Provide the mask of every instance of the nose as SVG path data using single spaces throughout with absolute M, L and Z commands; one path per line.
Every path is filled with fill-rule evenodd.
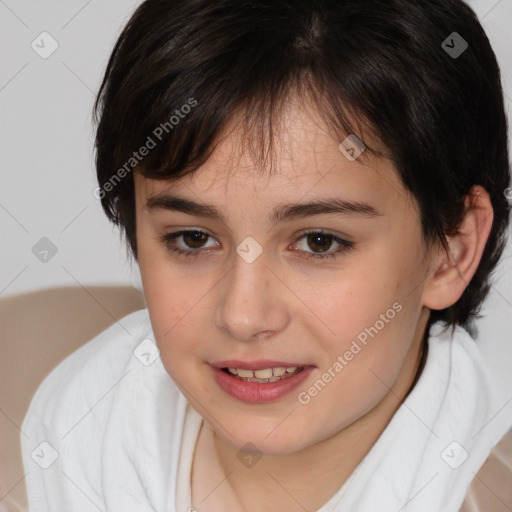
M 266 264 L 265 258 L 261 254 L 253 263 L 248 263 L 236 254 L 234 265 L 219 285 L 218 294 L 218 300 L 215 312 L 215 323 L 218 328 L 228 333 L 231 338 L 240 341 L 252 341 L 271 337 L 283 331 L 291 320 L 286 303 L 287 289 Z

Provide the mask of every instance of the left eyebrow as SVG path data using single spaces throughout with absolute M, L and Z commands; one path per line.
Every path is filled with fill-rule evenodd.
M 370 218 L 384 215 L 371 205 L 361 202 L 344 200 L 336 198 L 332 198 L 304 203 L 296 203 L 279 205 L 273 209 L 269 216 L 269 221 L 274 224 L 299 218 L 309 217 L 315 215 L 335 213 L 345 215 L 355 215 Z M 147 199 L 145 207 L 150 210 L 163 209 L 161 210 L 177 211 L 192 215 L 216 219 L 224 222 L 224 216 L 217 208 L 212 205 L 198 203 L 191 200 L 173 195 L 165 194 L 158 194 Z
M 325 199 L 306 203 L 290 204 L 282 205 L 275 208 L 270 215 L 270 222 L 275 223 L 316 215 L 335 213 L 345 215 L 355 215 L 370 218 L 383 215 L 379 211 L 369 204 L 333 198 L 334 199 Z

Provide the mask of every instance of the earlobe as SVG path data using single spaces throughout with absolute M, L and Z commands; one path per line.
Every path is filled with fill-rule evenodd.
M 424 290 L 423 299 L 423 304 L 430 309 L 441 310 L 451 306 L 458 301 L 478 268 L 493 223 L 493 210 L 489 195 L 483 187 L 475 184 L 465 198 L 465 214 L 456 234 L 446 238 L 446 248 L 438 244 L 436 253 L 433 259 L 433 268 Z

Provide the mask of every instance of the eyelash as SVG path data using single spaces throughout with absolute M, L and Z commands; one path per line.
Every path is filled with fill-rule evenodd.
M 325 235 L 341 245 L 335 250 L 330 252 L 318 253 L 305 253 L 310 255 L 304 257 L 305 259 L 316 260 L 324 260 L 330 258 L 334 258 L 353 249 L 355 245 L 354 242 L 342 239 L 332 234 L 319 229 L 304 232 L 296 241 L 296 242 L 311 234 Z M 183 230 L 176 232 L 166 234 L 161 237 L 161 241 L 166 249 L 180 256 L 189 257 L 195 257 L 199 256 L 201 252 L 205 252 L 201 249 L 193 250 L 185 250 L 173 247 L 169 244 L 181 236 L 188 233 L 200 233 L 206 235 L 208 239 L 213 237 L 202 231 L 193 229 L 195 230 Z

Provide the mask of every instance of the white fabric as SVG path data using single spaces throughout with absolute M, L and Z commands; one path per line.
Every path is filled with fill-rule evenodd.
M 176 511 L 186 511 L 193 508 L 191 494 L 191 474 L 194 450 L 203 421 L 202 417 L 188 404 L 186 408 L 186 412 L 184 430 L 178 469 L 176 507 Z
M 22 427 L 22 450 L 31 512 L 188 512 L 176 507 L 179 463 L 181 454 L 180 480 L 190 487 L 190 467 L 200 422 L 189 434 L 187 443 L 182 444 L 187 403 L 166 372 L 159 358 L 147 367 L 132 353 L 144 339 L 154 340 L 146 309 L 127 316 L 63 361 L 45 380 L 34 397 Z M 457 512 L 462 504 L 467 488 L 492 449 L 512 424 L 512 403 L 498 393 L 493 386 L 476 344 L 462 328 L 457 328 L 453 338 L 436 323 L 431 329 L 428 358 L 420 380 L 368 454 L 338 493 L 322 508 L 321 512 L 430 511 Z M 469 458 L 457 469 L 452 469 L 445 460 L 454 465 L 461 450 L 452 442 L 457 442 L 469 452 Z M 42 442 L 49 443 L 58 453 L 58 457 L 46 470 L 39 466 L 51 461 L 52 449 Z M 187 488 L 183 499 L 189 504 L 191 490 Z

